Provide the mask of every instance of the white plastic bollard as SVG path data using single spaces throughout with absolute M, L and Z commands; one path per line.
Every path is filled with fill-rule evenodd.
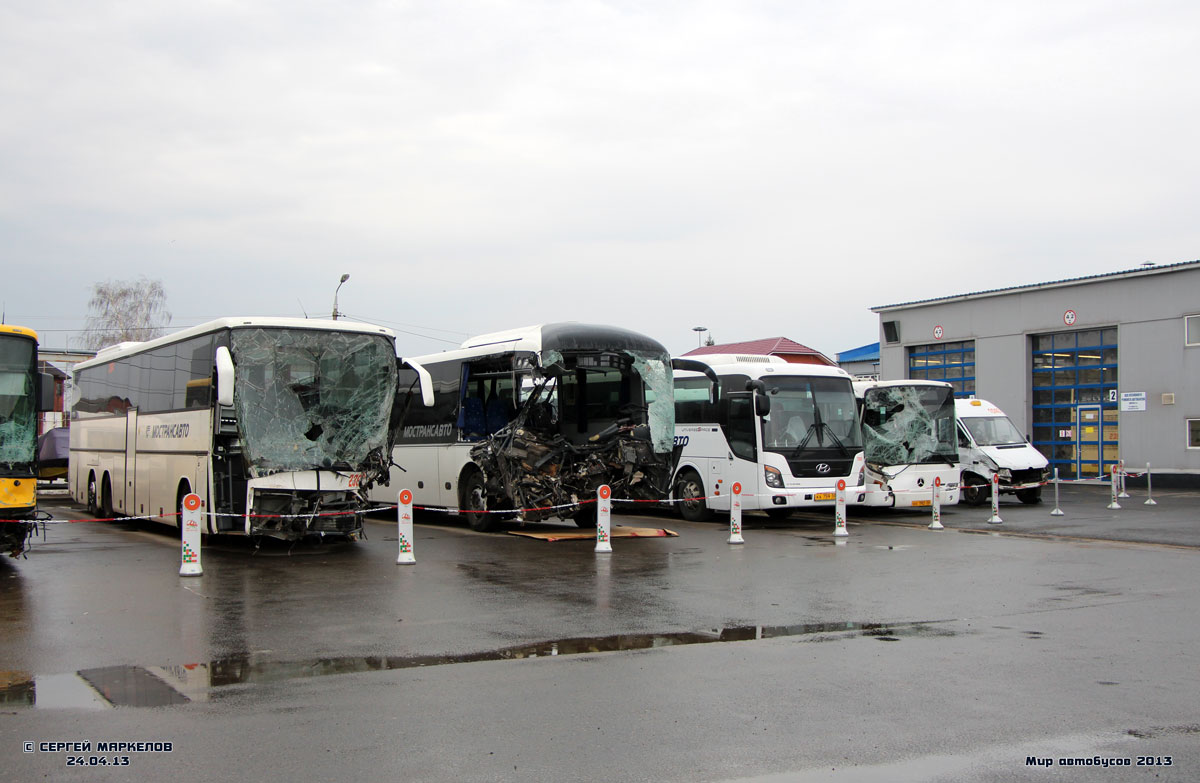
M 1157 503 L 1152 497 L 1151 465 L 1147 462 L 1146 467 L 1147 489 L 1147 499 L 1144 503 L 1144 505 L 1157 505 Z
M 411 491 L 407 489 L 402 489 L 399 494 L 398 501 L 398 553 L 397 564 L 415 564 L 413 514 L 412 502 L 413 498 Z
M 1119 464 L 1113 463 L 1111 467 L 1111 502 L 1106 508 L 1112 510 L 1119 510 L 1121 507 L 1118 502 L 1119 481 L 1118 477 L 1119 473 Z
M 932 516 L 932 520 L 929 528 L 935 530 L 943 530 L 944 527 L 941 521 L 940 494 L 941 481 L 940 476 L 935 476 L 931 492 L 932 496 L 931 500 Z
M 846 500 L 845 496 L 846 484 L 845 479 L 839 479 L 836 489 L 835 514 L 835 529 L 833 535 L 836 537 L 845 537 L 849 535 L 846 526 Z
M 180 521 L 181 527 L 181 559 L 180 576 L 199 576 L 203 574 L 201 559 L 201 548 L 202 532 L 200 520 L 200 512 L 201 502 L 199 496 L 193 492 L 184 497 L 183 506 L 183 514 Z
M 602 485 L 597 492 L 597 520 L 595 553 L 612 553 L 611 538 L 611 488 L 607 485 Z
M 735 482 L 731 488 L 730 535 L 727 541 L 730 544 L 745 544 L 742 534 L 742 515 L 741 492 L 742 488 L 739 482 Z
M 1056 466 L 1054 470 L 1054 496 L 1055 502 L 1054 509 L 1049 513 L 1053 516 L 1063 516 L 1064 514 L 1060 507 L 1059 500 L 1059 470 Z
M 1126 481 L 1127 473 L 1124 466 L 1124 460 L 1122 459 L 1118 461 L 1120 468 L 1120 485 L 1118 497 L 1124 499 L 1132 497 L 1126 492 Z
M 998 524 L 1003 522 L 999 514 L 999 477 L 998 473 L 993 473 L 991 484 L 991 499 L 992 515 L 986 522 L 993 524 Z

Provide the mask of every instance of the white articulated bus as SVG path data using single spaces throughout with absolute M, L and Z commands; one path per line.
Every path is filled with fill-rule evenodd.
M 599 486 L 609 484 L 614 499 L 661 500 L 667 496 L 673 463 L 674 410 L 672 400 L 670 358 L 664 347 L 649 337 L 621 328 L 567 322 L 542 325 L 473 337 L 456 350 L 411 359 L 422 371 L 401 370 L 397 402 L 400 422 L 395 437 L 391 486 L 411 489 L 417 505 L 456 511 L 476 530 L 489 530 L 502 518 L 497 511 L 513 511 L 523 522 L 567 516 L 583 527 L 595 522 L 595 504 L 572 505 L 594 500 Z M 433 406 L 415 405 L 415 391 L 423 373 L 433 385 Z M 373 499 L 395 503 L 394 494 L 375 489 Z
M 896 381 L 855 381 L 854 388 L 860 409 L 866 470 L 867 504 L 900 508 L 927 507 L 932 504 L 932 492 L 935 482 L 940 481 L 939 501 L 944 505 L 958 504 L 959 498 L 959 466 L 954 395 L 952 385 L 941 381 L 900 380 Z
M 74 368 L 75 398 L 71 416 L 69 484 L 72 497 L 100 515 L 148 516 L 178 526 L 181 501 L 190 492 L 199 495 L 207 520 L 203 532 L 215 534 L 237 533 L 294 540 L 310 535 L 358 537 L 370 485 L 388 474 L 390 421 L 395 396 L 397 364 L 393 332 L 381 327 L 344 321 L 248 317 L 217 320 L 151 341 L 113 346 Z
M 785 517 L 797 508 L 834 505 L 839 479 L 846 483 L 846 501 L 850 504 L 864 504 L 863 457 L 856 405 L 850 375 L 839 368 L 817 365 L 788 363 L 775 356 L 719 355 L 696 357 L 713 369 L 720 382 L 714 403 L 711 379 L 692 371 L 675 372 L 676 442 L 682 449 L 673 483 L 673 496 L 683 517 L 693 522 L 709 519 L 714 511 L 729 512 L 732 485 L 740 483 L 743 510 L 761 509 L 774 517 Z

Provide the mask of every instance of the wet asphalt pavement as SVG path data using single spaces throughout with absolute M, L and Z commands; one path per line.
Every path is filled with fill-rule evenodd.
M 10 780 L 662 780 L 1181 780 L 1200 779 L 1200 567 L 1200 492 L 1162 489 L 1146 507 L 1144 488 L 1110 511 L 1107 487 L 1064 485 L 1060 517 L 1050 516 L 1052 493 L 1040 507 L 1003 500 L 1000 524 L 989 524 L 990 507 L 944 509 L 945 532 L 931 531 L 924 513 L 850 509 L 847 540 L 834 541 L 832 509 L 778 522 L 747 515 L 744 546 L 727 545 L 728 525 L 685 523 L 665 513 L 615 515 L 616 525 L 671 529 L 678 537 L 614 539 L 612 555 L 597 555 L 590 540 L 549 542 L 510 535 L 474 533 L 450 517 L 418 517 L 414 565 L 396 565 L 397 529 L 386 514 L 369 520 L 366 542 L 254 549 L 246 540 L 206 541 L 202 577 L 179 578 L 179 542 L 153 524 L 84 522 L 51 525 L 24 560 L 0 562 L 0 775 Z M 108 741 L 171 743 L 171 751 L 97 752 Z M 47 497 L 41 504 L 59 519 L 87 518 L 64 500 Z M 51 742 L 90 742 L 78 753 L 42 745 Z

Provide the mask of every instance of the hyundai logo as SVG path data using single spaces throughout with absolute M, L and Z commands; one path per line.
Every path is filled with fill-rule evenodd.
M 815 466 L 816 472 L 820 474 L 827 474 L 831 472 L 831 468 L 829 464 L 825 463 L 821 463 Z

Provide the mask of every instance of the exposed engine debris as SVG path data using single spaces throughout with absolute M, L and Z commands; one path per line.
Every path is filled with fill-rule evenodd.
M 549 404 L 537 401 L 536 394 L 510 425 L 475 446 L 471 452 L 473 461 L 482 468 L 486 477 L 485 488 L 489 498 L 509 500 L 525 510 L 522 516 L 525 521 L 536 521 L 564 514 L 553 507 L 594 499 L 599 486 L 609 484 L 615 498 L 658 500 L 666 495 L 674 459 L 672 453 L 657 453 L 651 440 L 649 424 L 634 424 L 634 417 L 619 420 L 581 444 L 575 444 L 556 431 Z M 576 513 L 576 520 L 582 524 L 594 519 L 594 505 L 583 505 Z

